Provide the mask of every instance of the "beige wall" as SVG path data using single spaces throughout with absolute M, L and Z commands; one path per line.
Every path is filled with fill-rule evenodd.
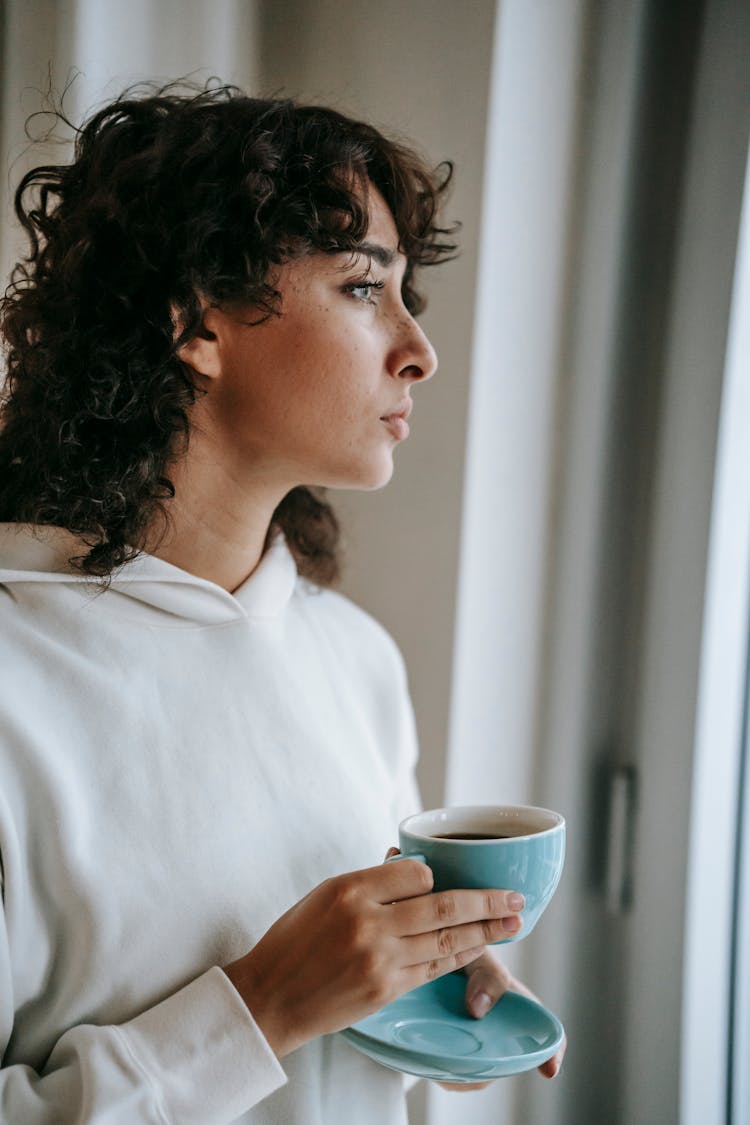
M 447 0 L 382 0 L 374 6 L 355 5 L 348 0 L 272 0 L 261 7 L 259 91 L 321 101 L 370 120 L 377 126 L 410 139 L 436 163 L 446 157 L 456 161 L 456 178 L 448 214 L 463 221 L 460 259 L 425 277 L 431 304 L 422 322 L 438 353 L 441 367 L 431 384 L 415 388 L 412 436 L 396 453 L 396 474 L 388 488 L 378 493 L 341 495 L 335 499 L 345 525 L 347 556 L 344 590 L 392 631 L 407 660 L 422 749 L 420 776 L 425 803 L 442 803 L 450 686 L 459 534 L 486 112 L 495 0 L 458 3 Z

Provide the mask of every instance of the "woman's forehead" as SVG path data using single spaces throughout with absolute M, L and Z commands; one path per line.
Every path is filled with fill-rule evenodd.
M 365 242 L 381 246 L 393 252 L 398 254 L 399 236 L 393 216 L 381 193 L 374 185 L 370 184 L 368 190 L 368 211 L 369 219 Z

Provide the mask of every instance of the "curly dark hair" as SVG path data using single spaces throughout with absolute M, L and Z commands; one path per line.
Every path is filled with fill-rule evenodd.
M 168 500 L 175 495 L 168 466 L 188 445 L 191 408 L 198 393 L 192 371 L 175 353 L 201 330 L 203 302 L 218 307 L 241 304 L 262 319 L 277 314 L 280 295 L 269 282 L 274 266 L 304 253 L 353 251 L 367 234 L 367 182 L 376 185 L 392 212 L 407 265 L 403 283 L 404 304 L 416 315 L 425 305 L 415 286 L 415 270 L 454 256 L 454 230 L 438 225 L 438 212 L 453 169 L 448 162 L 433 170 L 414 150 L 334 110 L 283 99 L 255 99 L 234 86 L 209 84 L 200 90 L 174 82 L 157 89 L 148 84 L 131 87 L 78 130 L 71 164 L 40 166 L 25 174 L 15 194 L 16 213 L 30 241 L 29 256 L 16 266 L 0 307 L 0 327 L 7 348 L 7 380 L 0 412 L 0 520 L 62 526 L 80 536 L 89 551 L 71 562 L 87 575 L 104 577 L 142 551 L 158 515 L 168 519 Z M 302 574 L 324 585 L 338 577 L 338 524 L 324 493 L 300 486 L 290 491 L 276 510 L 270 528 L 282 528 Z M 72 126 L 60 107 L 54 115 Z

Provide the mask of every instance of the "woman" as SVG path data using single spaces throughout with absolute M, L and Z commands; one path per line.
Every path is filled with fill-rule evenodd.
M 336 520 L 320 488 L 380 488 L 391 478 L 393 451 L 408 432 L 412 387 L 435 373 L 436 355 L 413 316 L 421 309 L 415 272 L 454 253 L 451 232 L 437 223 L 447 179 L 431 172 L 413 152 L 330 110 L 252 99 L 227 86 L 190 94 L 171 88 L 126 93 L 79 130 L 73 164 L 35 169 L 22 180 L 15 201 L 32 249 L 2 304 L 8 375 L 0 432 L 0 611 L 7 666 L 0 689 L 5 730 L 0 747 L 0 843 L 5 921 L 0 937 L 0 1104 L 7 1121 L 375 1123 L 405 1121 L 402 1079 L 358 1054 L 332 1034 L 438 974 L 466 968 L 468 1010 L 479 1019 L 509 983 L 483 946 L 518 929 L 519 897 L 509 892 L 430 894 L 431 872 L 418 862 L 379 863 L 401 817 L 415 808 L 415 739 L 403 665 L 393 642 L 374 621 L 329 588 L 338 573 Z

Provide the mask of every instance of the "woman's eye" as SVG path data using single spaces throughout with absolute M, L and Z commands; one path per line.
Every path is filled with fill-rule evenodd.
M 384 281 L 372 281 L 362 281 L 349 284 L 345 288 L 348 293 L 357 300 L 366 303 L 375 304 L 378 292 L 384 288 Z

